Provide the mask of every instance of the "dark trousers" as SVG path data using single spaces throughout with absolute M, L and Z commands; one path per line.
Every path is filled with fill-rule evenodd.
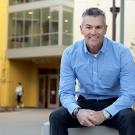
M 70 115 L 68 111 L 64 107 L 60 107 L 60 108 L 51 113 L 49 118 L 50 122 L 50 135 L 68 135 L 68 128 L 72 128 L 83 127 L 78 121 L 78 120 Z M 130 109 L 125 109 L 120 111 L 120 112 L 110 119 L 103 122 L 102 125 L 103 125 L 117 129 L 119 131 L 119 135 L 135 135 L 135 113 L 132 109 L 128 108 Z M 101 110 L 108 106 L 112 104 L 116 99 L 105 100 L 101 101 L 88 100 L 84 99 L 78 99 L 78 103 L 82 108 L 87 109 L 91 109 L 97 111 Z
M 17 105 L 23 104 L 22 103 L 22 99 L 21 101 L 22 95 L 17 95 Z

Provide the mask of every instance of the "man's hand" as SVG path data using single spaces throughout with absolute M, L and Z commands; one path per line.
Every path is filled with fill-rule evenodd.
M 95 111 L 88 109 L 80 109 L 78 113 L 77 114 L 77 118 L 81 125 L 89 127 L 95 127 L 93 126 L 98 125 L 102 123 L 105 119 L 105 118 L 102 111 Z
M 106 119 L 103 113 L 103 111 L 95 111 L 91 116 L 91 121 L 96 125 L 98 125 L 104 122 Z

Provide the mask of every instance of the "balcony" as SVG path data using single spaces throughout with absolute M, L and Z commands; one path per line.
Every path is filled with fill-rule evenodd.
M 57 56 L 61 56 L 63 51 L 64 50 L 66 46 L 65 47 L 61 46 L 44 46 L 40 47 L 34 47 L 22 48 L 18 48 L 8 49 L 6 55 L 8 59 L 18 59 L 29 58 L 33 58 L 46 57 L 55 56 L 53 57 Z

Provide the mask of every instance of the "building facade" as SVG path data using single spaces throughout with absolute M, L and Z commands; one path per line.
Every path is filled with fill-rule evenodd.
M 0 97 L 6 97 L 5 101 L 1 100 L 1 106 L 16 106 L 16 100 L 15 89 L 18 82 L 22 82 L 24 89 L 23 102 L 26 107 L 40 107 L 51 108 L 59 106 L 58 94 L 59 70 L 61 56 L 63 51 L 68 45 L 72 43 L 73 39 L 73 1 L 71 0 L 36 0 L 9 0 L 5 6 L 7 7 L 5 13 L 8 18 L 5 19 L 7 26 L 8 30 L 3 30 L 8 33 L 5 37 L 5 43 L 1 43 L 5 48 L 6 54 L 5 59 L 6 65 L 1 69 L 1 73 L 4 72 L 3 74 L 7 75 L 1 84 L 2 90 L 7 94 Z
M 105 1 L 97 0 L 0 0 L 0 29 L 2 34 L 0 34 L 0 106 L 16 106 L 16 98 L 15 89 L 18 82 L 21 82 L 24 88 L 23 102 L 26 107 L 30 107 L 53 108 L 59 106 L 58 90 L 59 84 L 59 73 L 61 56 L 64 49 L 74 41 L 82 38 L 79 28 L 81 17 L 82 12 L 88 7 L 98 7 L 104 10 L 106 14 L 108 27 L 107 36 L 111 38 L 112 36 L 112 13 L 109 11 L 112 6 L 112 0 L 103 0 Z M 135 0 L 125 0 L 125 34 L 124 43 L 131 48 L 133 55 L 135 54 L 134 44 L 135 34 L 134 28 L 135 18 L 135 14 L 133 14 L 135 6 Z M 116 30 L 116 40 L 119 41 L 120 33 L 120 13 L 118 13 L 116 23 L 117 23 Z M 120 7 L 120 0 L 116 1 L 116 6 Z

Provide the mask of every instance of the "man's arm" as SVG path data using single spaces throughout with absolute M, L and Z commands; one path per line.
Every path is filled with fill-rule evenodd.
M 68 110 L 72 115 L 73 110 L 78 107 L 79 107 L 76 102 L 75 97 L 75 84 L 76 78 L 75 74 L 73 70 L 71 61 L 73 61 L 73 59 L 71 57 L 69 50 L 69 48 L 65 50 L 63 55 L 62 58 L 61 62 L 60 75 L 60 88 L 59 90 L 60 100 L 63 106 L 68 109 Z
M 127 108 L 131 107 L 131 106 L 135 100 L 135 64 L 133 60 L 132 56 L 130 52 L 126 47 L 121 54 L 120 59 L 121 57 L 120 66 L 121 64 L 120 79 L 120 93 L 119 97 L 113 104 L 106 108 L 104 109 L 107 111 L 113 116 L 120 111 Z

